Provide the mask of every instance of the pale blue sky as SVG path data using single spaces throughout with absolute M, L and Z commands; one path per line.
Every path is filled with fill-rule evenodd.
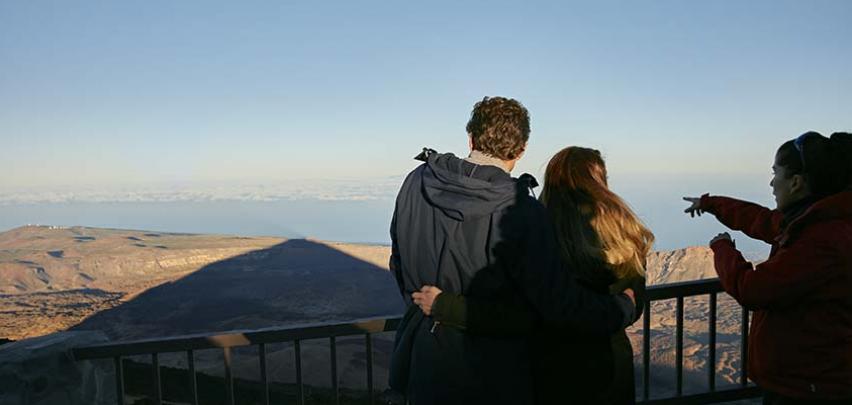
M 516 97 L 530 109 L 533 129 L 529 151 L 518 169 L 539 174 L 549 156 L 569 143 L 595 147 L 605 152 L 613 177 L 651 180 L 665 174 L 705 177 L 722 174 L 749 178 L 764 186 L 775 147 L 808 128 L 824 132 L 852 129 L 852 1 L 607 1 L 535 3 L 519 2 L 355 2 L 113 1 L 1 1 L 0 6 L 0 193 L 21 186 L 106 187 L 153 183 L 228 181 L 242 183 L 315 178 L 366 178 L 402 175 L 416 164 L 411 158 L 423 145 L 444 151 L 466 152 L 465 126 L 472 104 L 486 94 Z

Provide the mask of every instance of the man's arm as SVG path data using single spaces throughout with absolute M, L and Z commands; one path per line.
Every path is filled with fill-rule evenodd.
M 438 292 L 427 308 L 419 304 L 424 311 L 429 310 L 428 314 L 435 320 L 445 325 L 458 328 L 472 333 L 497 336 L 526 336 L 531 332 L 535 324 L 535 314 L 521 302 L 510 302 L 498 299 L 491 299 L 468 297 L 458 294 Z M 419 302 L 415 298 L 415 303 Z

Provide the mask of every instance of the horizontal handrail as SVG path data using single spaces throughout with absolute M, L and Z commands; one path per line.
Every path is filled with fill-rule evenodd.
M 344 323 L 328 324 L 305 324 L 287 327 L 280 327 L 249 330 L 238 330 L 223 332 L 216 334 L 196 334 L 157 339 L 150 339 L 94 345 L 72 349 L 74 358 L 78 360 L 95 359 L 155 353 L 164 353 L 217 348 L 227 348 L 310 339 L 360 335 L 396 331 L 401 317 L 383 317 L 381 318 L 371 318 Z
M 718 278 L 680 282 L 649 286 L 646 289 L 646 301 L 650 302 L 681 297 L 687 297 L 714 293 L 725 292 Z
M 124 356 L 157 353 L 178 352 L 182 351 L 257 345 L 263 343 L 274 343 L 309 339 L 359 335 L 395 331 L 401 318 L 397 316 L 370 318 L 341 323 L 317 323 L 247 330 L 234 330 L 211 334 L 205 333 L 94 345 L 73 349 L 74 357 L 79 360 L 107 358 L 117 356 Z M 646 302 L 699 295 L 723 291 L 717 278 L 649 286 L 646 290 Z

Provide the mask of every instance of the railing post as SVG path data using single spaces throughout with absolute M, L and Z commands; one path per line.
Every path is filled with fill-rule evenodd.
M 266 345 L 262 343 L 258 345 L 258 353 L 260 362 L 260 366 L 262 390 L 262 400 L 264 405 L 270 405 L 268 377 L 267 370 Z
M 338 383 L 337 356 L 336 347 L 336 340 L 335 336 L 330 336 L 330 350 L 331 370 L 332 388 L 334 393 L 335 403 L 336 405 L 340 404 L 339 388 Z
M 298 394 L 298 405 L 304 405 L 305 403 L 303 384 L 302 376 L 301 359 L 301 347 L 300 340 L 294 340 L 294 349 L 296 369 L 296 375 Z
M 157 405 L 162 405 L 162 387 L 161 383 L 159 361 L 158 357 L 158 353 L 152 353 L 152 366 L 154 385 L 154 400 Z
M 748 386 L 747 362 L 748 364 L 748 343 L 749 321 L 749 311 L 746 307 L 742 307 L 741 343 L 741 386 Z
M 231 347 L 224 347 L 223 349 L 225 369 L 226 398 L 226 403 L 229 405 L 234 405 L 234 390 L 232 370 L 232 364 Z
M 679 295 L 676 299 L 676 374 L 677 372 L 676 381 L 676 394 L 678 397 L 683 395 L 683 350 L 684 306 L 684 297 Z
M 709 302 L 708 347 L 708 387 L 710 391 L 715 391 L 716 355 L 716 328 L 717 306 L 717 293 L 710 293 Z
M 124 405 L 124 391 L 123 366 L 121 356 L 115 356 L 114 359 L 114 365 L 116 373 L 116 403 L 119 405 Z
M 642 397 L 645 402 L 649 399 L 650 389 L 650 321 L 651 313 L 650 309 L 652 301 L 648 300 L 645 304 L 643 312 L 643 347 L 642 351 L 643 361 L 643 373 L 642 377 L 643 385 L 643 393 Z
M 373 359 L 372 336 L 368 333 L 365 337 L 366 348 L 367 366 L 367 385 L 369 398 L 369 402 L 371 405 L 374 404 L 373 372 Z
M 191 349 L 186 351 L 187 358 L 189 378 L 190 394 L 190 401 L 191 405 L 198 405 L 197 383 L 197 379 L 194 358 L 194 353 Z

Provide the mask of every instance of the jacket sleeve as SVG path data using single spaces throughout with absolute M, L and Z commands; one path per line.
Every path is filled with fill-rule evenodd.
M 705 195 L 701 196 L 700 208 L 716 216 L 719 221 L 731 229 L 743 232 L 750 237 L 772 244 L 781 231 L 780 226 L 783 216 L 778 210 L 771 210 L 765 207 L 752 203 L 727 197 Z
M 635 299 L 635 309 L 634 316 L 630 319 L 630 324 L 635 323 L 642 315 L 647 297 L 646 292 L 646 277 L 636 275 L 624 278 L 609 286 L 609 292 L 614 295 L 622 293 L 625 289 L 630 288 L 634 291 Z
M 719 240 L 711 245 L 714 255 L 714 263 L 723 289 L 747 309 L 778 309 L 796 305 L 802 298 L 811 294 L 835 278 L 842 276 L 837 270 L 844 269 L 838 255 L 825 238 L 808 237 L 802 236 L 795 244 L 783 249 L 766 261 L 753 268 L 752 264 L 745 260 L 731 241 Z
M 569 271 L 564 266 L 560 257 L 553 227 L 545 209 L 534 199 L 532 204 L 519 204 L 522 213 L 510 214 L 506 226 L 521 230 L 517 232 L 505 229 L 500 232 L 509 232 L 509 237 L 520 251 L 504 254 L 502 259 L 513 264 L 509 268 L 509 272 L 520 292 L 543 322 L 555 328 L 566 329 L 584 334 L 601 337 L 608 336 L 630 324 L 635 314 L 634 303 L 624 294 L 615 295 L 599 294 L 580 286 Z
M 404 292 L 404 283 L 402 275 L 400 252 L 399 251 L 399 246 L 397 242 L 397 234 L 396 223 L 397 217 L 396 206 L 395 208 L 390 227 L 391 249 L 391 254 L 389 260 L 389 270 L 394 277 L 405 302 L 408 304 L 410 299 Z
M 472 333 L 499 336 L 506 336 L 529 335 L 535 324 L 535 315 L 521 303 L 512 303 L 505 301 L 463 296 L 458 294 L 442 292 L 436 298 L 432 308 L 432 316 L 434 320 L 448 326 L 455 327 Z

